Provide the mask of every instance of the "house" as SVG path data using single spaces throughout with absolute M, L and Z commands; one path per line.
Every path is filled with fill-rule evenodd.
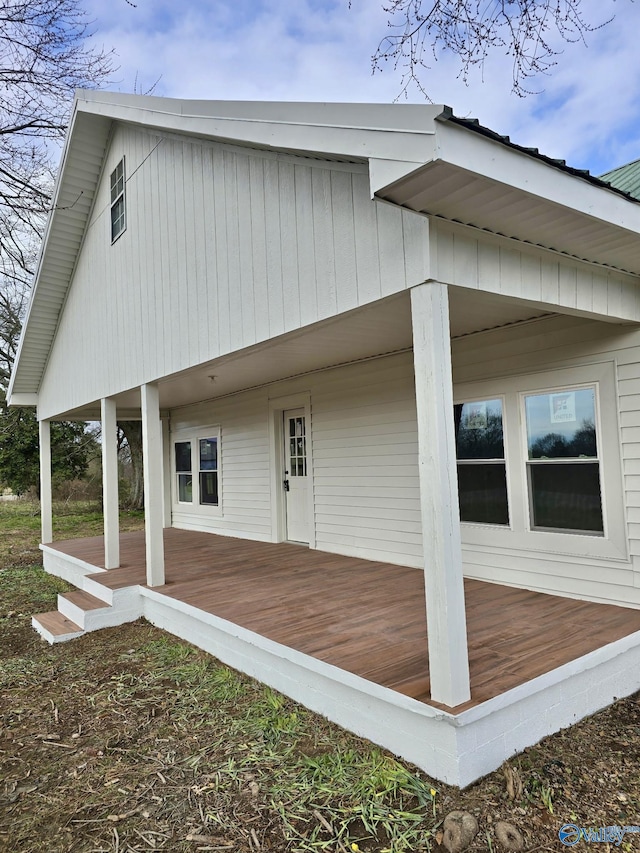
M 640 206 L 629 193 L 510 141 L 442 106 L 188 101 L 97 92 L 78 92 L 9 393 L 11 405 L 37 406 L 41 440 L 43 553 L 45 567 L 79 587 L 60 600 L 60 613 L 34 617 L 34 624 L 51 642 L 142 615 L 414 762 L 439 779 L 465 786 L 526 745 L 640 688 Z M 75 542 L 52 542 L 49 423 L 57 419 L 102 420 L 105 538 Z M 146 510 L 144 537 L 119 534 L 117 506 L 116 421 L 142 419 Z

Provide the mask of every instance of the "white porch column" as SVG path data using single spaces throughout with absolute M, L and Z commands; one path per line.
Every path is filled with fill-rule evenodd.
M 114 399 L 104 398 L 101 401 L 102 454 L 103 494 L 104 533 L 105 551 L 105 569 L 118 568 L 120 564 L 119 535 L 119 504 L 118 481 L 117 434 L 116 403 Z
M 171 456 L 170 427 L 169 420 L 165 417 L 162 422 L 163 456 L 163 481 L 164 485 L 163 496 L 163 515 L 165 528 L 171 527 L 172 521 L 171 490 L 171 481 L 169 475 L 171 468 Z
M 157 586 L 164 584 L 165 578 L 163 531 L 163 446 L 159 404 L 159 392 L 156 384 L 143 384 L 141 388 L 142 430 L 144 481 L 145 526 L 147 586 Z
M 46 420 L 39 420 L 39 442 L 40 464 L 40 496 L 41 518 L 41 539 L 43 545 L 53 542 L 52 517 L 52 483 L 51 454 L 50 421 Z
M 452 707 L 470 699 L 470 690 L 456 464 L 448 295 L 447 286 L 439 283 L 426 283 L 411 289 L 411 298 L 419 453 L 419 474 L 425 567 L 425 583 L 431 695 L 432 700 Z

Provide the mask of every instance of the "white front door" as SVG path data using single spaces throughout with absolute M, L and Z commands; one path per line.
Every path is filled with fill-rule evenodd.
M 310 543 L 307 462 L 307 427 L 304 409 L 296 409 L 283 412 L 284 452 L 284 482 L 286 506 L 286 537 L 288 541 Z

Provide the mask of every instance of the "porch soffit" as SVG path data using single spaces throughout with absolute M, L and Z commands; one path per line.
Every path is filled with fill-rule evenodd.
M 388 354 L 410 351 L 412 347 L 410 292 L 406 291 L 368 306 L 246 349 L 197 366 L 159 380 L 160 404 L 164 411 L 183 406 L 214 399 L 318 371 Z M 548 316 L 548 312 L 536 304 L 462 288 L 450 287 L 450 317 L 452 338 Z M 126 412 L 132 417 L 139 413 L 140 403 L 139 389 L 134 389 L 115 395 L 119 413 Z M 99 418 L 99 400 L 86 408 L 59 416 L 90 420 Z
M 580 211 L 521 188 L 508 185 L 441 159 L 422 166 L 411 174 L 378 191 L 377 197 L 420 213 L 467 225 L 558 252 L 574 258 L 607 266 L 636 275 L 640 274 L 640 241 L 636 223 L 629 222 L 622 226 L 601 220 L 597 207 L 590 213 Z

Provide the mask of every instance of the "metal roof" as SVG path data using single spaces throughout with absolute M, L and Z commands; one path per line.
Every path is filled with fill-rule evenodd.
M 508 135 L 502 135 L 480 124 L 478 118 L 463 118 L 455 116 L 450 108 L 445 106 L 442 117 L 459 125 L 502 143 L 507 146 L 539 159 L 548 164 L 601 187 L 618 192 L 633 201 L 640 201 L 640 160 L 600 176 L 595 176 L 588 170 L 571 167 L 564 159 L 553 158 L 541 153 L 537 147 L 520 146 L 512 141 Z M 617 180 L 611 178 L 619 173 L 634 166 L 638 169 L 636 186 L 637 194 Z
M 600 176 L 600 179 L 607 184 L 623 192 L 634 199 L 640 201 L 640 158 L 627 164 L 612 170 Z

